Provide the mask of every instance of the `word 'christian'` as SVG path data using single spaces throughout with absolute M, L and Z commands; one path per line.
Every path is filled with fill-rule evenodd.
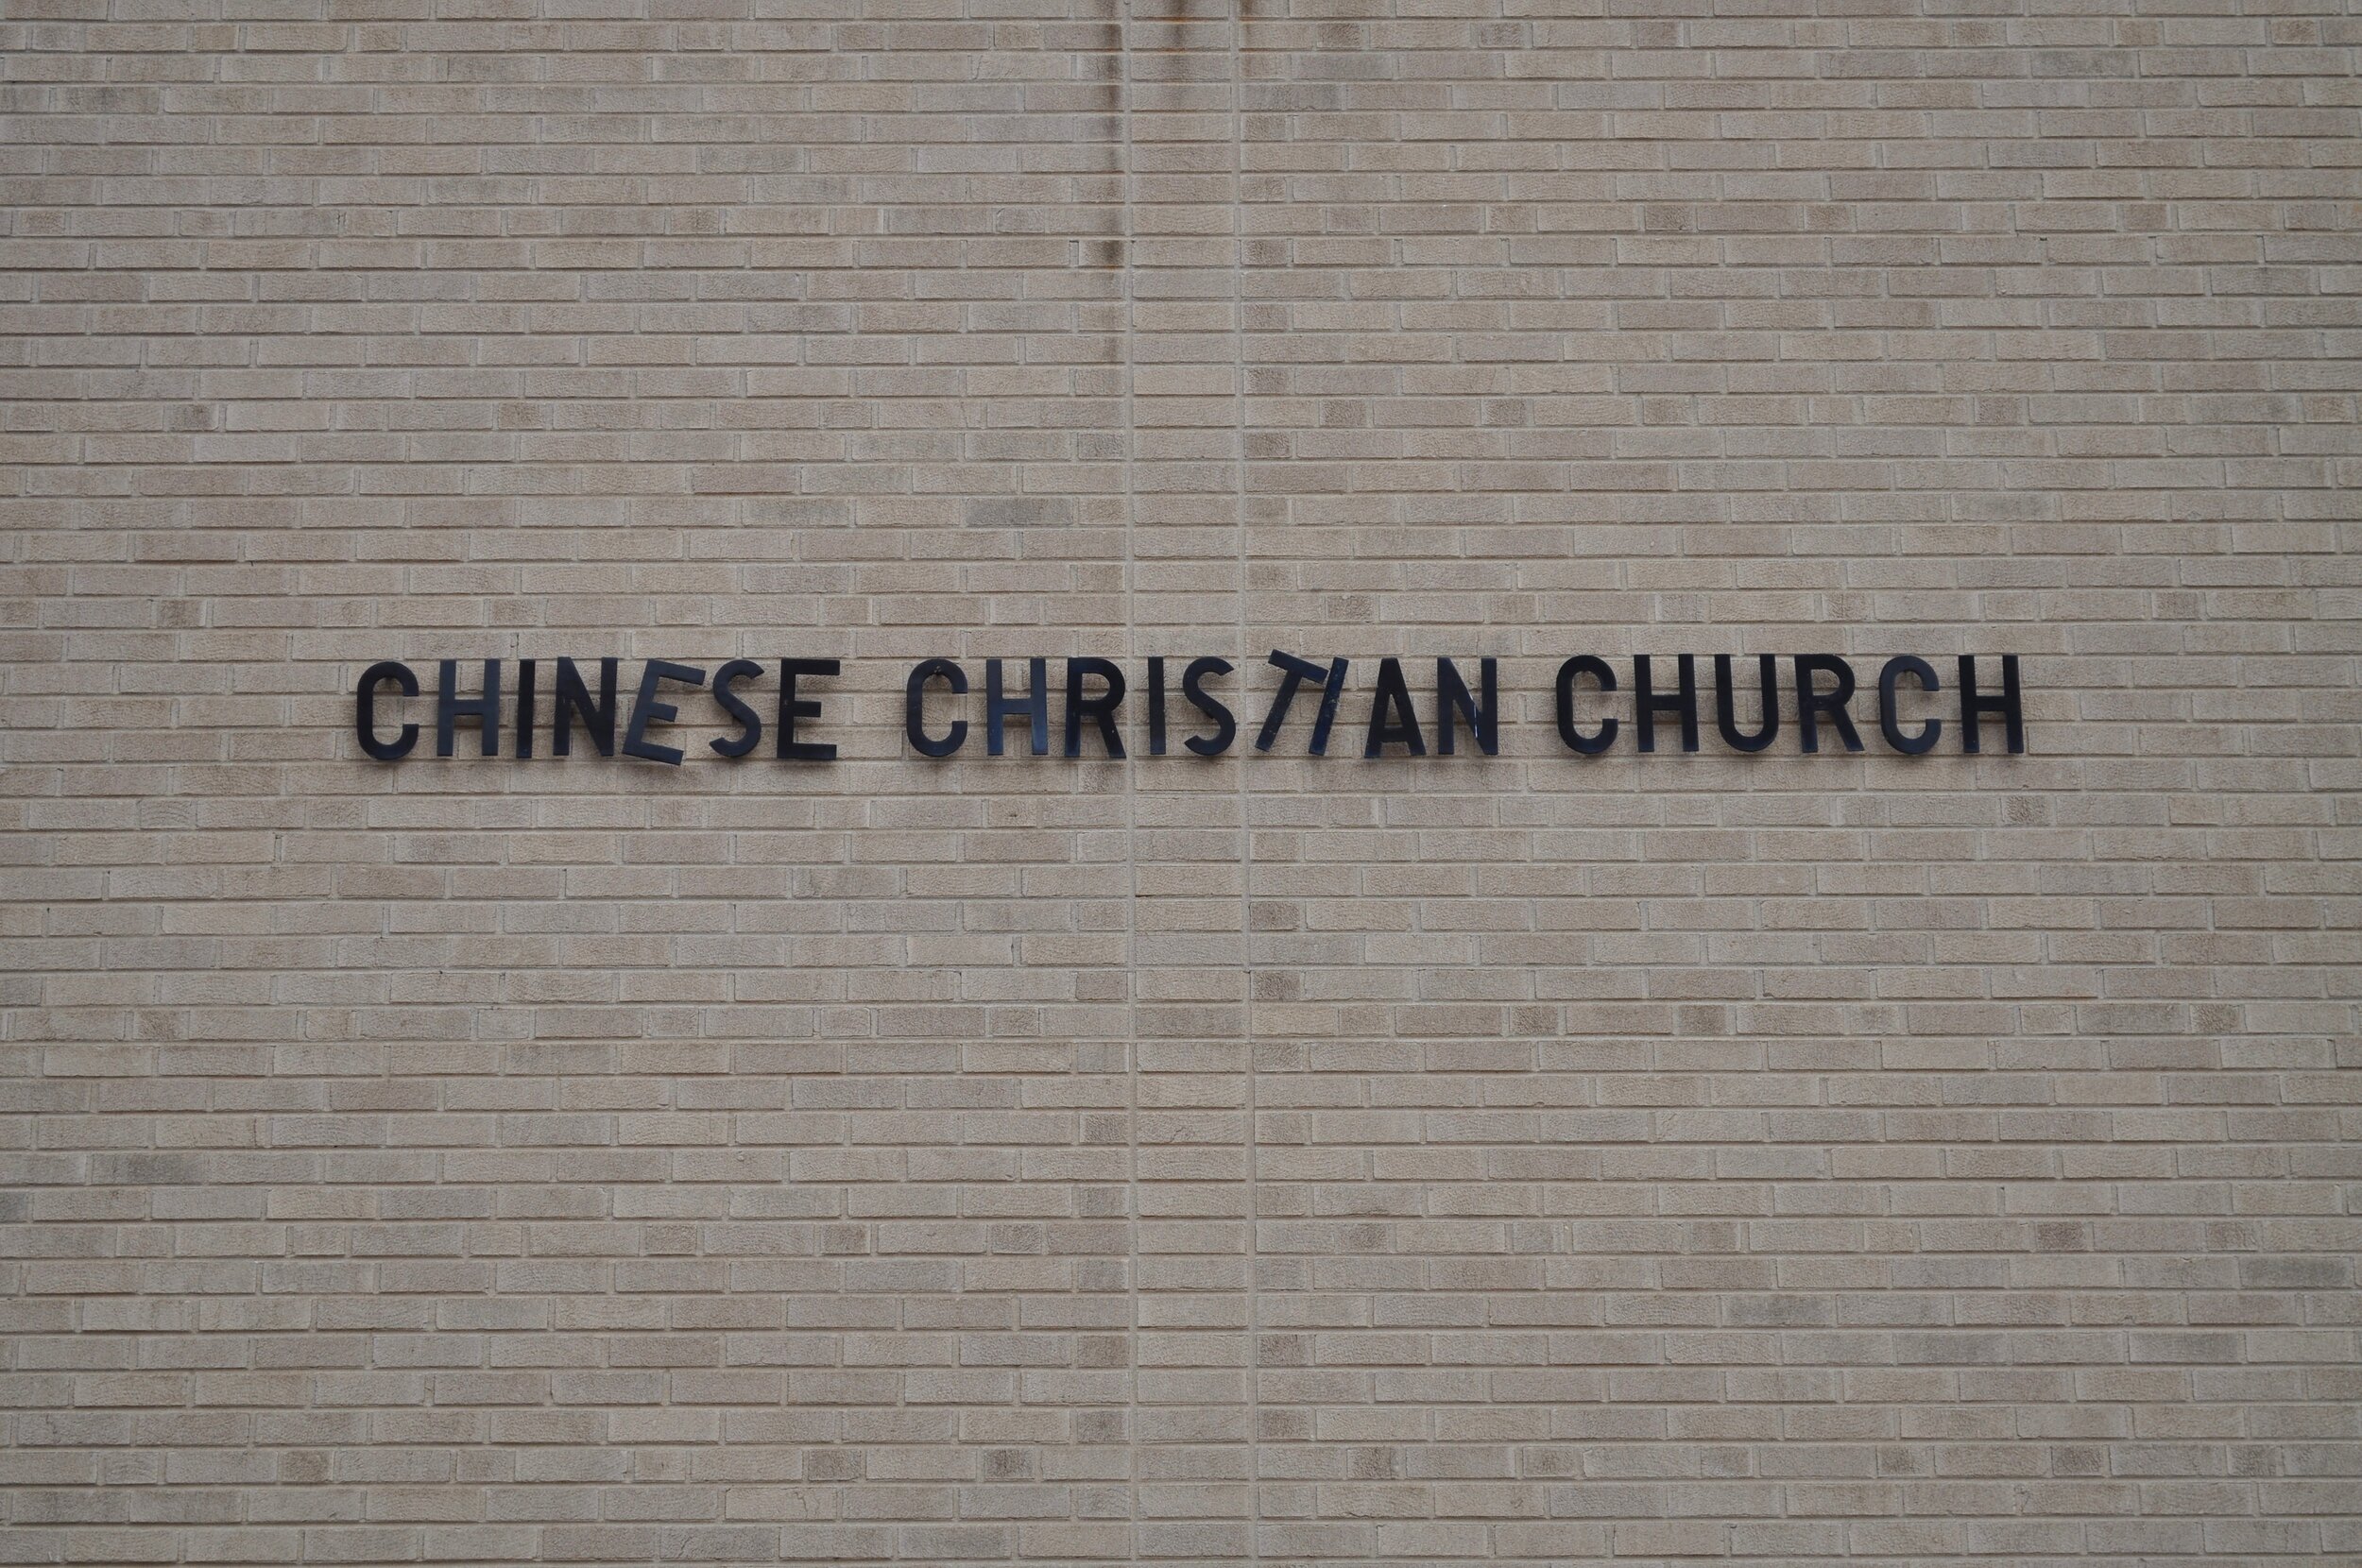
M 780 658 L 768 724 L 747 690 L 770 672 L 755 659 L 731 659 L 713 670 L 656 658 L 642 664 L 627 706 L 621 699 L 620 660 L 601 657 L 590 679 L 573 658 L 556 658 L 543 708 L 539 660 L 482 661 L 465 692 L 458 660 L 440 659 L 432 707 L 436 756 L 454 757 L 461 725 L 476 728 L 481 756 L 498 756 L 506 734 L 514 758 L 530 758 L 544 735 L 552 756 L 568 757 L 578 735 L 605 757 L 623 755 L 679 766 L 685 752 L 661 739 L 690 693 L 703 693 L 731 731 L 707 742 L 723 758 L 745 758 L 763 744 L 767 726 L 776 758 L 808 762 L 833 760 L 837 745 L 813 738 L 824 712 L 813 684 L 841 674 L 837 659 Z M 1146 755 L 1166 756 L 1178 745 L 1201 758 L 1230 752 L 1241 732 L 1236 714 L 1213 685 L 1236 673 L 1227 659 L 1146 657 L 1138 693 L 1120 664 L 1101 657 L 1064 658 L 1062 691 L 1047 657 L 983 660 L 981 692 L 963 663 L 940 656 L 916 662 L 904 679 L 904 737 L 926 758 L 953 758 L 978 739 L 987 756 L 1006 755 L 1010 726 L 1021 726 L 1030 755 L 1049 754 L 1055 696 L 1063 757 L 1126 758 L 1125 714 L 1144 708 Z M 1584 654 L 1563 661 L 1554 679 L 1556 733 L 1575 755 L 1601 756 L 1631 733 L 1640 753 L 1657 752 L 1669 729 L 1683 752 L 1699 752 L 1708 721 L 1722 745 L 1744 754 L 1774 745 L 1792 712 L 1799 751 L 1865 750 L 1852 709 L 1860 685 L 1851 663 L 1837 654 L 1805 655 L 1755 656 L 1750 718 L 1743 724 L 1735 658 L 1714 655 L 1708 695 L 1692 654 L 1666 660 L 1633 656 L 1628 689 L 1606 659 Z M 1457 755 L 1463 747 L 1497 756 L 1501 739 L 1498 660 L 1479 658 L 1473 687 L 1452 657 L 1434 658 L 1425 710 L 1398 657 L 1383 657 L 1357 715 L 1361 757 Z M 1294 716 L 1306 714 L 1304 755 L 1326 757 L 1336 737 L 1353 662 L 1343 656 L 1322 662 L 1274 650 L 1267 663 L 1280 673 L 1252 741 L 1255 751 L 1271 752 Z M 1946 734 L 1943 680 L 1928 661 L 1907 654 L 1887 659 L 1875 674 L 1875 728 L 1888 748 L 1909 757 L 1934 752 Z M 1984 721 L 1999 721 L 2010 754 L 2026 750 L 2017 656 L 1999 656 L 1996 686 L 1982 685 L 1976 656 L 1959 655 L 1954 680 L 1959 750 L 1978 753 Z M 403 699 L 420 699 L 421 680 L 406 663 L 373 663 L 355 687 L 355 733 L 366 755 L 389 763 L 412 754 L 422 733 L 417 721 L 387 727 L 388 686 Z

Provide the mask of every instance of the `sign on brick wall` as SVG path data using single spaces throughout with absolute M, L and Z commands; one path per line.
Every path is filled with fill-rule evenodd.
M 1868 690 L 1850 660 L 1833 654 L 1756 655 L 1750 683 L 1731 655 L 1712 656 L 1710 680 L 1701 681 L 1697 655 L 1680 654 L 1669 662 L 1633 655 L 1626 679 L 1602 656 L 1578 654 L 1558 665 L 1553 690 L 1556 736 L 1566 752 L 1592 758 L 1618 748 L 1629 735 L 1638 752 L 1701 751 L 1709 727 L 1721 747 L 1749 755 L 1772 749 L 1791 727 L 1801 753 L 1866 749 L 1856 706 L 1874 712 L 1874 731 L 1889 749 L 1909 757 L 1935 752 L 1950 731 L 1960 753 L 1980 753 L 1986 721 L 1999 723 L 2009 754 L 2026 751 L 2017 656 L 1999 656 L 1997 679 L 1980 671 L 1977 656 L 1958 655 L 1950 692 L 1929 660 L 1905 653 L 1885 659 Z M 737 760 L 763 748 L 780 761 L 833 761 L 820 684 L 844 674 L 839 659 L 730 660 L 711 669 L 661 659 L 645 660 L 625 701 L 619 658 L 599 658 L 590 676 L 578 660 L 559 657 L 543 702 L 542 661 L 486 659 L 463 675 L 459 659 L 439 659 L 431 704 L 436 756 L 455 757 L 462 725 L 473 728 L 480 757 L 571 756 L 578 736 L 596 753 L 679 766 L 688 753 L 663 737 L 683 720 L 681 703 L 702 697 L 730 732 L 707 741 L 713 756 Z M 1239 672 L 1224 657 L 1144 658 L 1137 683 L 1117 660 L 1068 656 L 1056 680 L 1049 657 L 984 659 L 981 690 L 961 661 L 936 656 L 911 665 L 904 679 L 904 740 L 923 758 L 950 758 L 979 741 L 987 755 L 1060 756 L 1127 758 L 1127 728 L 1152 756 L 1221 757 L 1234 748 L 1241 730 L 1224 686 Z M 1481 656 L 1473 687 L 1454 657 L 1438 657 L 1416 690 L 1401 657 L 1380 657 L 1373 683 L 1356 690 L 1351 658 L 1314 659 L 1274 649 L 1266 662 L 1279 676 L 1263 699 L 1252 749 L 1271 753 L 1296 724 L 1304 756 L 1332 756 L 1342 724 L 1364 759 L 1501 751 L 1499 659 Z M 418 673 L 404 662 L 371 664 L 355 686 L 355 735 L 368 756 L 391 763 L 415 753 L 429 702 Z M 419 721 L 397 710 L 416 698 Z M 772 696 L 757 706 L 767 675 Z

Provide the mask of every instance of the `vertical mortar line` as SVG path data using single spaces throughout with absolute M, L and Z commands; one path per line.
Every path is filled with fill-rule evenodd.
M 1254 861 L 1247 751 L 1242 731 L 1239 768 L 1241 875 L 1241 912 L 1244 993 L 1242 1014 L 1245 1060 L 1247 1426 L 1247 1519 L 1249 1565 L 1260 1568 L 1260 1389 L 1258 1079 L 1254 1014 L 1255 963 L 1251 916 Z M 1238 573 L 1236 590 L 1241 698 L 1251 668 L 1247 606 L 1251 560 L 1246 477 L 1243 329 L 1244 295 L 1243 116 L 1242 47 L 1247 0 L 1229 0 L 1228 23 L 1233 242 L 1233 383 L 1235 514 Z
M 1127 897 L 1125 1083 L 1126 1087 L 1126 1290 L 1128 1308 L 1123 1442 L 1127 1468 L 1128 1556 L 1139 1559 L 1140 1417 L 1139 1376 L 1141 1217 L 1138 1127 L 1140 1102 L 1138 911 L 1139 887 L 1137 835 L 1137 748 L 1129 749 L 1125 762 L 1126 800 Z M 1114 0 L 1119 74 L 1117 90 L 1121 144 L 1121 278 L 1122 294 L 1121 459 L 1124 545 L 1125 670 L 1136 666 L 1137 639 L 1133 528 L 1136 520 L 1135 315 L 1135 179 L 1129 23 L 1132 0 Z

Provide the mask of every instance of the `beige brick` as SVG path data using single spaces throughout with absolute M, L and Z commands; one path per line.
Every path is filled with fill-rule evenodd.
M 62 1562 L 1560 1562 L 2326 1559 L 2358 1553 L 2355 1302 L 2357 584 L 2356 28 L 2334 8 L 1834 12 L 1661 5 L 918 7 L 280 8 L 212 18 L 30 0 L 0 20 L 9 87 L 0 255 L 0 1557 Z M 432 753 L 436 662 L 537 661 L 609 657 L 693 663 L 819 657 L 831 763 L 719 758 L 710 705 L 660 732 L 687 760 Z M 982 756 L 928 761 L 901 741 L 909 665 L 1040 656 L 1228 662 L 1229 754 L 1150 757 L 1136 691 L 1121 759 Z M 1630 658 L 1735 654 L 1749 721 L 1761 653 L 1850 658 L 1866 751 L 1733 753 L 1704 702 L 1702 753 L 1635 752 Z M 1961 754 L 1948 692 L 1904 707 L 1954 724 L 1924 758 L 1882 748 L 1874 675 L 1894 654 L 2023 659 L 2029 754 Z M 1378 659 L 1399 657 L 1430 726 L 1433 657 L 1501 659 L 1501 755 L 1360 758 Z M 425 745 L 388 767 L 353 741 L 351 682 L 381 658 L 421 673 Z M 1327 757 L 1305 756 L 1317 693 L 1257 753 L 1273 649 L 1353 665 Z M 1620 745 L 1583 759 L 1558 742 L 1552 672 L 1585 652 L 1622 673 Z

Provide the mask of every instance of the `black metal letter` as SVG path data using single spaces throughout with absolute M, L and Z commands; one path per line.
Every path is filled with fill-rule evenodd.
M 1824 715 L 1834 723 L 1846 752 L 1860 752 L 1864 747 L 1845 707 L 1857 687 L 1851 666 L 1840 656 L 1833 655 L 1797 655 L 1793 659 L 1802 750 L 1807 754 L 1819 751 L 1819 719 Z M 1838 683 L 1834 690 L 1825 693 L 1815 690 L 1815 674 L 1823 672 L 1834 673 Z
M 710 747 L 718 755 L 734 758 L 746 755 L 759 743 L 762 727 L 760 715 L 731 690 L 735 683 L 760 675 L 762 667 L 754 660 L 733 659 L 721 666 L 713 674 L 712 689 L 716 702 L 741 728 L 737 736 L 710 740 Z
M 1602 693 L 1615 691 L 1617 684 L 1614 673 L 1603 660 L 1594 656 L 1584 655 L 1569 658 L 1561 665 L 1556 676 L 1556 715 L 1558 730 L 1565 744 L 1577 753 L 1588 756 L 1605 753 L 1614 743 L 1619 727 L 1617 719 L 1612 716 L 1604 718 L 1596 735 L 1584 736 L 1576 729 L 1574 710 L 1574 685 L 1578 675 L 1590 674 Z
M 456 693 L 456 660 L 440 660 L 436 704 L 437 757 L 453 757 L 455 725 L 460 717 L 472 717 L 477 721 L 481 738 L 481 756 L 497 756 L 500 723 L 500 660 L 483 660 L 483 690 L 477 698 L 462 699 Z
M 1653 689 L 1651 656 L 1636 655 L 1634 661 L 1639 752 L 1652 753 L 1655 750 L 1655 717 L 1658 712 L 1670 712 L 1679 716 L 1683 752 L 1699 751 L 1699 716 L 1693 655 L 1677 655 L 1678 694 L 1669 697 L 1657 694 Z
M 1234 668 L 1226 659 L 1207 656 L 1194 659 L 1185 670 L 1181 686 L 1188 700 L 1217 724 L 1217 731 L 1211 740 L 1193 735 L 1186 739 L 1184 744 L 1195 755 L 1209 758 L 1225 753 L 1235 741 L 1238 726 L 1229 707 L 1204 690 L 1203 682 L 1207 675 L 1227 675 Z
M 1936 747 L 1943 727 L 1940 720 L 1928 719 L 1914 735 L 1905 735 L 1898 723 L 1898 688 L 1900 678 L 1907 673 L 1914 677 L 1924 691 L 1934 692 L 1941 689 L 1934 670 L 1923 659 L 1908 655 L 1891 658 L 1882 668 L 1878 683 L 1880 729 L 1885 740 L 1893 749 L 1907 755 L 1923 755 Z
M 1066 758 L 1081 757 L 1081 731 L 1085 719 L 1094 720 L 1109 758 L 1122 758 L 1126 755 L 1114 716 L 1125 697 L 1126 682 L 1121 668 L 1107 659 L 1096 657 L 1075 657 L 1067 659 L 1063 751 Z M 1086 696 L 1084 688 L 1087 677 L 1099 676 L 1106 687 L 1098 696 Z
M 986 713 L 988 755 L 998 757 L 1004 754 L 1003 725 L 1008 718 L 1022 716 L 1029 720 L 1032 755 L 1042 756 L 1048 753 L 1048 698 L 1045 656 L 1028 659 L 1029 690 L 1023 697 L 1011 699 L 1004 694 L 1001 658 L 989 658 L 986 662 Z
M 681 749 L 650 742 L 645 737 L 650 723 L 671 723 L 677 715 L 674 705 L 657 700 L 656 690 L 659 679 L 668 679 L 680 684 L 702 688 L 707 678 L 705 670 L 662 660 L 650 660 L 644 667 L 626 728 L 623 750 L 626 755 L 678 767 L 684 758 Z
M 1165 675 L 1165 660 L 1160 655 L 1148 657 L 1148 688 L 1147 702 L 1150 742 L 1149 756 L 1164 756 L 1167 750 L 1167 726 Z
M 1309 755 L 1325 756 L 1349 666 L 1349 658 L 1340 657 L 1332 660 L 1324 685 L 1322 698 L 1308 748 Z
M 1979 724 L 1986 715 L 1998 715 L 2004 720 L 2008 753 L 2020 754 L 2026 750 L 2017 655 L 2001 655 L 2002 692 L 1996 696 L 1981 696 L 1976 683 L 1974 656 L 1964 655 L 1959 656 L 1963 751 L 1974 754 L 1979 751 Z
M 1718 731 L 1730 747 L 1744 753 L 1761 752 L 1772 744 L 1781 725 L 1776 655 L 1767 654 L 1758 656 L 1760 710 L 1758 727 L 1751 734 L 1742 734 L 1737 727 L 1732 657 L 1727 655 L 1715 656 L 1716 707 Z
M 537 660 L 528 658 L 520 661 L 514 754 L 520 759 L 533 757 L 537 702 Z
M 600 754 L 610 757 L 614 754 L 618 660 L 611 658 L 600 659 L 600 697 L 593 706 L 573 659 L 560 657 L 556 664 L 553 707 L 554 756 L 570 756 L 572 725 L 577 719 Z
M 800 721 L 820 719 L 823 704 L 818 698 L 803 698 L 799 693 L 799 679 L 806 676 L 834 678 L 842 667 L 837 659 L 785 658 L 780 661 L 780 688 L 779 712 L 779 733 L 776 754 L 779 758 L 805 761 L 832 761 L 839 753 L 835 743 L 799 740 L 797 732 Z
M 1379 758 L 1386 744 L 1405 744 L 1412 756 L 1425 756 L 1427 749 L 1398 657 L 1383 657 L 1380 662 L 1362 753 L 1365 758 Z
M 1269 751 L 1276 739 L 1296 692 L 1304 680 L 1324 678 L 1325 673 L 1321 666 L 1275 649 L 1267 661 L 1283 672 L 1282 683 L 1275 694 L 1254 744 L 1258 751 Z
M 381 761 L 396 761 L 406 756 L 415 747 L 419 730 L 415 723 L 402 724 L 398 741 L 389 742 L 377 740 L 375 730 L 375 692 L 383 681 L 393 680 L 407 698 L 419 695 L 419 684 L 414 672 L 403 663 L 384 660 L 369 667 L 362 673 L 356 688 L 355 728 L 360 744 L 368 756 Z
M 1484 656 L 1480 662 L 1481 703 L 1473 698 L 1450 657 L 1438 658 L 1436 671 L 1439 715 L 1438 755 L 1454 756 L 1456 720 L 1465 718 L 1481 751 L 1487 756 L 1498 755 L 1498 658 Z
M 944 758 L 958 752 L 969 729 L 966 719 L 955 720 L 942 740 L 932 739 L 925 732 L 923 719 L 924 688 L 929 680 L 939 677 L 946 680 L 953 695 L 965 695 L 970 688 L 963 669 L 956 662 L 944 658 L 929 658 L 914 666 L 906 681 L 905 724 L 906 738 L 916 750 L 930 758 Z

